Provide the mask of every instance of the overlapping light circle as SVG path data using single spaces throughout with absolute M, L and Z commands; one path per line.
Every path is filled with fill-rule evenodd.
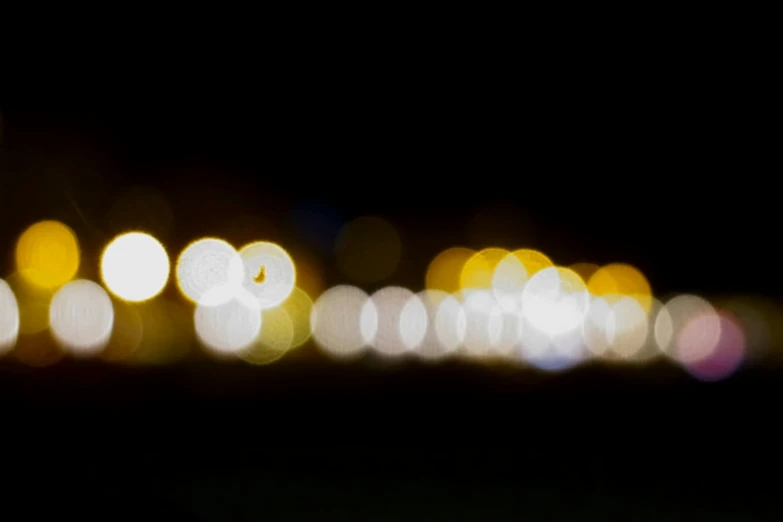
M 548 256 L 534 249 L 485 248 L 478 251 L 461 247 L 450 248 L 435 257 L 429 265 L 422 292 L 390 284 L 370 294 L 357 286 L 337 285 L 320 294 L 321 285 L 297 284 L 297 270 L 292 256 L 276 242 L 256 241 L 238 249 L 220 238 L 203 238 L 189 244 L 176 259 L 175 276 L 178 288 L 189 304 L 162 296 L 171 271 L 167 250 L 157 238 L 142 232 L 126 232 L 107 243 L 98 266 L 104 286 L 77 277 L 82 259 L 76 235 L 67 225 L 56 221 L 43 221 L 30 226 L 16 244 L 16 272 L 0 283 L 0 355 L 16 349 L 19 360 L 35 365 L 54 364 L 64 352 L 77 357 L 100 355 L 105 361 L 175 361 L 185 355 L 194 335 L 209 352 L 237 357 L 255 365 L 268 364 L 312 340 L 326 355 L 348 360 L 370 351 L 387 358 L 412 355 L 431 362 L 455 355 L 470 361 L 518 363 L 547 371 L 561 371 L 588 360 L 641 363 L 662 355 L 702 381 L 724 379 L 736 371 L 747 357 L 775 335 L 769 319 L 752 306 L 727 303 L 716 306 L 696 295 L 677 295 L 662 303 L 654 298 L 648 279 L 636 268 L 625 263 L 556 265 Z M 401 260 L 398 232 L 381 218 L 360 218 L 350 223 L 339 238 L 338 267 L 357 281 L 378 282 L 393 275 Z M 53 351 L 37 353 L 19 339 L 44 334 L 48 329 L 56 342 Z M 377 274 L 369 263 L 384 264 Z

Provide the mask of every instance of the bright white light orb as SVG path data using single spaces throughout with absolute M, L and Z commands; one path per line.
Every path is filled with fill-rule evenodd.
M 374 293 L 364 306 L 371 308 L 369 312 L 363 310 L 362 317 L 363 322 L 375 320 L 377 324 L 371 346 L 378 352 L 384 355 L 401 355 L 410 349 L 410 345 L 417 345 L 423 339 L 426 328 L 426 311 L 421 301 L 417 307 L 415 300 L 417 296 L 411 291 L 401 287 L 385 287 Z M 365 325 L 365 330 L 371 331 L 374 327 Z M 378 319 L 373 319 L 374 314 Z M 413 304 L 409 304 L 413 298 Z
M 312 336 L 318 346 L 328 354 L 340 358 L 350 358 L 360 355 L 374 338 L 377 330 L 378 321 L 377 310 L 367 294 L 362 290 L 356 287 L 347 285 L 339 285 L 324 292 L 315 302 L 311 314 Z
M 566 334 L 582 326 L 583 320 L 588 311 L 590 298 L 584 283 L 576 273 L 568 269 L 557 267 L 549 267 L 541 270 L 532 276 L 525 286 L 522 296 L 522 310 L 525 320 L 537 329 L 551 336 Z
M 101 261 L 101 272 L 102 278 L 109 291 L 121 299 L 132 302 L 139 302 L 148 300 L 161 293 L 168 281 L 170 270 L 170 262 L 164 247 L 156 238 L 144 233 L 133 232 L 118 236 L 105 248 Z
M 246 292 L 240 292 L 225 303 L 215 306 L 199 304 L 196 309 L 194 317 L 196 334 L 201 342 L 209 349 L 213 350 L 219 354 L 235 354 L 249 347 L 259 336 L 262 325 L 262 311 L 254 297 Z M 207 302 L 213 301 L 216 297 L 208 295 L 212 292 L 218 293 L 223 290 L 218 288 L 206 293 Z
M 0 356 L 12 350 L 16 343 L 19 331 L 20 319 L 18 303 L 12 290 L 6 282 L 0 279 Z
M 284 302 L 294 289 L 296 280 L 296 272 L 294 262 L 288 253 L 278 245 L 270 242 L 256 242 L 245 246 L 239 252 L 244 265 L 244 275 L 243 284 L 245 289 L 255 297 L 262 309 L 274 308 Z
M 90 356 L 98 354 L 105 348 L 111 337 L 114 321 L 114 309 L 110 298 L 106 291 L 98 284 L 87 280 L 77 280 L 67 284 L 58 290 L 52 299 L 49 312 L 50 329 L 57 342 L 73 354 L 79 356 Z
M 214 306 L 225 303 L 235 295 L 241 287 L 244 277 L 244 265 L 238 252 L 229 243 L 218 239 L 209 238 L 196 241 L 188 246 L 181 254 L 177 262 L 176 271 L 177 283 L 183 295 L 195 303 L 210 306 Z M 216 288 L 223 288 L 225 292 L 210 292 Z M 208 295 L 211 301 L 204 299 Z

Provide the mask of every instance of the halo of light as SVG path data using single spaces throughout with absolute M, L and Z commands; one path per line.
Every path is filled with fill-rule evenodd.
M 708 355 L 700 360 L 685 363 L 685 369 L 693 376 L 702 381 L 715 381 L 723 379 L 733 374 L 741 366 L 746 349 L 746 336 L 741 324 L 732 316 L 725 312 L 719 312 L 720 328 L 720 338 Z
M 553 334 L 541 330 L 529 321 L 523 313 L 521 320 L 519 353 L 524 362 L 540 370 L 548 372 L 558 372 L 570 369 L 587 359 L 587 352 L 585 348 L 581 329 L 579 328 Z
M 377 326 L 377 311 L 366 292 L 356 287 L 347 285 L 339 285 L 331 288 L 318 297 L 313 306 L 311 318 L 312 335 L 317 345 L 328 355 L 340 358 L 351 358 L 359 355 L 364 352 L 374 337 Z
M 461 336 L 458 330 L 460 325 L 459 314 L 462 310 L 458 300 L 449 293 L 438 290 L 423 290 L 410 299 L 403 309 L 401 316 L 401 324 L 408 324 L 410 331 L 410 339 L 404 340 L 408 348 L 423 359 L 432 361 L 442 359 L 455 352 L 464 337 L 464 312 L 461 321 L 462 331 Z M 420 334 L 421 338 L 417 344 L 416 339 Z
M 650 311 L 652 303 L 652 291 L 649 283 L 641 271 L 630 265 L 623 263 L 614 263 L 604 266 L 595 271 L 587 282 L 587 289 L 595 296 L 618 299 L 625 295 L 637 299 L 644 308 L 646 312 Z
M 313 302 L 308 293 L 301 288 L 295 287 L 291 294 L 282 305 L 291 321 L 293 332 L 290 349 L 294 349 L 303 345 L 310 339 L 312 332 L 310 321 L 313 307 Z
M 156 239 L 148 234 L 137 232 L 130 232 L 117 237 L 106 246 L 101 259 L 101 275 L 104 282 L 109 291 L 121 299 L 131 302 L 140 302 L 148 300 L 156 296 L 162 292 L 168 281 L 170 270 L 169 258 L 163 245 Z
M 396 229 L 387 221 L 379 217 L 365 216 L 354 220 L 343 226 L 336 241 L 335 254 L 338 267 L 342 273 L 353 281 L 364 284 L 375 283 L 391 276 L 397 269 L 401 258 L 402 244 Z
M 281 306 L 261 311 L 262 319 L 261 329 L 257 338 L 246 348 L 238 352 L 240 358 L 254 365 L 264 365 L 269 364 L 281 358 L 292 346 L 295 332 L 293 323 L 286 309 Z
M 537 271 L 526 284 L 522 294 L 522 312 L 526 320 L 535 328 L 554 337 L 582 327 L 583 319 L 588 313 L 590 297 L 584 282 L 577 273 L 569 269 L 561 267 L 548 267 Z
M 370 344 L 372 348 L 381 354 L 389 356 L 400 355 L 415 347 L 422 341 L 426 331 L 426 311 L 422 302 L 416 302 L 417 298 L 413 292 L 405 288 L 399 287 L 385 287 L 375 292 L 366 303 L 364 307 L 371 307 L 371 312 L 363 312 L 362 317 L 376 322 L 375 335 Z
M 77 239 L 73 231 L 65 225 L 56 221 L 43 221 L 35 224 L 26 229 L 20 237 L 16 246 L 16 263 L 18 273 L 27 281 L 38 286 L 52 290 L 70 281 L 77 273 L 80 261 L 80 253 Z
M 18 338 L 20 322 L 19 307 L 12 289 L 4 280 L 0 279 L 0 355 L 3 355 L 11 351 L 14 347 Z
M 195 330 L 199 340 L 205 347 L 219 354 L 235 354 L 249 347 L 258 337 L 262 327 L 262 313 L 255 297 L 245 292 L 240 291 L 228 301 L 220 305 L 213 306 L 201 305 L 197 306 L 194 317 Z M 205 298 L 209 303 L 214 299 L 206 294 Z M 222 289 L 218 288 L 208 291 L 219 293 Z
M 269 242 L 254 242 L 241 248 L 239 252 L 244 265 L 244 287 L 250 295 L 255 297 L 262 310 L 276 307 L 285 301 L 294 289 L 296 282 L 296 269 L 293 261 L 289 254 L 279 245 Z
M 658 314 L 655 321 L 654 332 L 657 345 L 663 354 L 678 362 L 692 362 L 707 355 L 719 338 L 720 322 L 718 315 L 713 306 L 703 298 L 695 295 L 683 294 L 674 297 L 666 302 L 663 309 Z M 703 317 L 680 339 L 680 334 L 689 322 L 699 317 Z
M 180 255 L 177 261 L 175 272 L 178 286 L 182 294 L 188 299 L 197 304 L 213 306 L 225 303 L 237 293 L 244 280 L 244 265 L 242 259 L 234 247 L 225 241 L 213 238 L 204 238 L 196 241 L 187 246 Z M 205 302 L 203 297 L 207 294 L 215 298 L 216 302 Z M 219 286 L 227 291 L 222 293 L 209 292 Z
M 493 276 L 496 268 L 510 253 L 507 249 L 491 247 L 483 249 L 475 253 L 465 264 L 462 269 L 460 276 L 460 288 L 467 290 L 488 290 L 493 288 Z
M 110 297 L 99 284 L 87 280 L 75 280 L 65 285 L 58 290 L 51 301 L 49 322 L 52 334 L 60 345 L 74 355 L 87 357 L 96 355 L 105 348 L 110 339 L 114 322 L 114 311 Z
M 428 266 L 425 279 L 425 289 L 442 291 L 451 294 L 460 290 L 460 278 L 464 267 L 467 262 L 477 251 L 463 247 L 452 247 L 441 252 L 432 260 Z

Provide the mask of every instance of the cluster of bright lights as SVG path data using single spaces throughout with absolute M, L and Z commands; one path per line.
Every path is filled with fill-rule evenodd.
M 106 245 L 100 260 L 101 284 L 78 278 L 81 256 L 77 238 L 71 229 L 59 222 L 47 221 L 30 226 L 21 236 L 16 247 L 16 272 L 6 281 L 0 280 L 0 354 L 11 352 L 23 336 L 49 331 L 61 351 L 80 357 L 100 356 L 109 361 L 130 359 L 167 360 L 161 353 L 182 338 L 181 327 L 188 323 L 205 351 L 220 357 L 237 357 L 254 364 L 268 364 L 312 338 L 321 351 L 338 359 L 353 359 L 371 351 L 385 358 L 413 356 L 432 362 L 453 358 L 520 365 L 548 371 L 563 370 L 593 360 L 638 364 L 661 358 L 676 362 L 700 380 L 718 380 L 735 372 L 747 354 L 747 326 L 733 314 L 695 295 L 680 295 L 663 302 L 654 297 L 646 277 L 628 264 L 558 266 L 538 250 L 450 248 L 435 257 L 427 269 L 425 288 L 419 292 L 397 286 L 384 287 L 370 295 L 357 286 L 339 285 L 313 297 L 297 285 L 297 271 L 290 255 L 277 244 L 260 241 L 238 248 L 219 238 L 202 238 L 188 245 L 177 258 L 173 272 L 180 293 L 190 305 L 188 322 L 177 319 L 182 307 L 161 297 L 172 276 L 170 257 L 161 241 L 143 232 L 121 234 Z M 368 281 L 389 275 L 399 259 L 399 238 L 389 225 L 374 218 L 355 223 L 339 240 L 337 256 L 342 269 Z M 382 238 L 387 246 L 373 251 L 357 248 L 356 238 Z M 381 268 L 371 266 L 374 253 L 385 263 Z M 363 262 L 357 263 L 352 255 L 363 255 Z

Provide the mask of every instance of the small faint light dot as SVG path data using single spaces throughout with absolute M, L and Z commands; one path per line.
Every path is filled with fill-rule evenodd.
M 343 273 L 357 283 L 372 283 L 380 281 L 392 275 L 396 270 L 400 262 L 402 245 L 400 238 L 394 226 L 382 218 L 370 216 L 365 216 L 347 223 L 340 232 L 336 244 L 335 253 L 338 266 Z
M 68 282 L 76 275 L 80 261 L 80 255 L 78 243 L 75 235 L 72 230 L 62 223 L 55 221 L 42 221 L 31 226 L 20 236 L 16 249 L 16 258 L 17 270 L 24 279 L 31 283 L 47 289 L 54 289 Z
M 116 237 L 105 249 L 101 261 L 101 272 L 102 278 L 108 289 L 115 295 L 124 300 L 132 302 L 139 302 L 151 299 L 160 293 L 166 285 L 170 271 L 169 259 L 164 247 L 158 240 L 148 234 L 133 232 Z
M 262 309 L 274 308 L 284 302 L 294 289 L 296 280 L 296 271 L 294 263 L 289 254 L 277 244 L 268 242 L 256 242 L 247 245 L 240 249 L 239 253 L 244 265 L 244 288 L 255 298 Z
M 262 324 L 262 314 L 255 297 L 246 292 L 241 292 L 226 302 L 217 306 L 197 305 L 194 317 L 196 334 L 201 342 L 208 348 L 213 350 L 219 354 L 234 354 L 249 347 L 257 338 L 261 330 Z M 211 296 L 206 295 L 207 300 L 212 300 Z M 211 292 L 221 292 L 219 288 Z
M 178 286 L 185 297 L 198 304 L 213 305 L 218 305 L 226 302 L 233 297 L 241 286 L 244 278 L 244 265 L 242 259 L 236 250 L 228 243 L 220 239 L 206 238 L 191 243 L 181 254 L 177 262 L 176 275 Z M 209 291 L 220 286 L 227 291 L 221 294 Z M 215 302 L 205 302 L 203 297 L 207 294 L 215 298 Z
M 95 355 L 105 348 L 111 337 L 114 320 L 114 312 L 110 297 L 100 285 L 91 281 L 83 280 L 77 280 L 67 284 L 58 290 L 52 300 L 50 307 L 50 327 L 53 335 L 60 344 L 74 355 L 85 356 Z
M 18 337 L 20 324 L 19 307 L 13 292 L 9 285 L 0 278 L 0 355 L 7 353 L 15 346 Z

